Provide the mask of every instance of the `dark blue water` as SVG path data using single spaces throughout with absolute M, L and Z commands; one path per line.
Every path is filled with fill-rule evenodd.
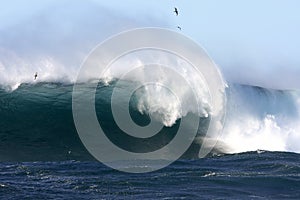
M 130 174 L 111 169 L 98 162 L 91 161 L 87 162 L 73 161 L 47 162 L 4 162 L 0 163 L 0 195 L 1 199 L 116 199 L 300 199 L 300 154 L 273 152 L 251 152 L 240 154 L 216 156 L 197 160 L 183 160 L 177 161 L 168 167 L 158 171 L 142 174 Z

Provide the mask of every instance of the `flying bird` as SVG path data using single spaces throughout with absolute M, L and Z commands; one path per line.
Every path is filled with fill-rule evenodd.
M 179 26 L 176 27 L 181 31 L 181 27 Z
M 37 71 L 34 76 L 34 80 L 36 80 L 37 76 L 38 76 Z
M 178 10 L 175 6 L 174 9 L 174 11 L 176 15 L 177 17 L 178 15 Z

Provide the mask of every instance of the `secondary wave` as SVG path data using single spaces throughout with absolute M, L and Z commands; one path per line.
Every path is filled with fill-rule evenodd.
M 293 91 L 273 90 L 264 88 L 240 85 L 232 85 L 227 92 L 228 99 L 226 124 L 221 138 L 220 139 L 227 147 L 226 152 L 241 152 L 262 149 L 272 151 L 283 151 L 300 152 L 300 148 L 299 144 L 300 138 L 300 118 L 299 114 L 300 110 L 300 95 L 299 91 Z

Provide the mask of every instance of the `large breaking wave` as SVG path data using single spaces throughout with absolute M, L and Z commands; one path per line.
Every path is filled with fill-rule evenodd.
M 43 82 L 34 84 L 21 84 L 15 91 L 0 90 L 0 160 L 52 160 L 75 159 L 92 159 L 79 140 L 72 117 L 72 84 Z M 260 149 L 274 151 L 281 151 L 300 152 L 299 142 L 300 138 L 299 114 L 300 108 L 300 92 L 294 91 L 271 90 L 265 88 L 234 84 L 230 84 L 226 91 L 228 100 L 227 105 L 227 117 L 222 136 L 215 148 L 215 152 L 231 153 L 249 151 Z M 131 114 L 137 124 L 142 125 L 149 123 L 149 115 L 151 111 L 164 110 L 163 114 L 154 119 L 165 125 L 163 136 L 152 142 L 157 146 L 166 144 L 173 138 L 182 117 L 176 106 L 171 106 L 170 98 L 164 94 L 159 100 L 161 104 L 154 101 L 145 100 L 145 96 L 138 96 L 130 105 Z M 109 83 L 99 83 L 96 96 L 96 107 L 98 118 L 105 119 L 100 122 L 106 126 L 112 140 L 130 148 L 146 149 L 145 151 L 153 149 L 152 143 L 145 141 L 140 145 L 130 141 L 124 143 L 124 138 L 115 138 L 117 128 L 109 111 L 110 107 L 110 97 L 116 81 L 114 80 Z M 197 138 L 185 155 L 187 157 L 197 157 L 201 143 Z M 198 131 L 199 138 L 205 133 L 208 123 L 207 116 L 199 115 L 202 119 Z M 121 86 L 125 90 L 129 82 L 124 81 Z
M 90 50 L 101 41 L 115 33 L 132 28 L 149 26 L 170 27 L 167 22 L 151 17 L 143 19 L 125 15 L 119 12 L 116 16 L 111 9 L 91 3 L 87 4 L 80 1 L 70 4 L 67 0 L 60 3 L 56 3 L 38 12 L 32 17 L 25 17 L 9 25 L 0 27 L 0 154 L 0 160 L 32 160 L 87 159 L 91 158 L 79 140 L 72 117 L 72 90 L 80 65 Z M 228 99 L 226 108 L 227 112 L 226 122 L 221 136 L 215 150 L 219 152 L 232 153 L 262 149 L 276 151 L 283 151 L 300 152 L 300 148 L 298 144 L 300 140 L 300 96 L 298 91 L 274 90 L 252 86 L 229 84 L 226 93 Z M 176 131 L 176 127 L 182 117 L 196 109 L 192 105 L 185 105 L 182 111 L 174 98 L 165 92 L 151 88 L 147 91 L 140 91 L 143 95 L 138 96 L 135 103 L 131 104 L 132 116 L 136 116 L 138 124 L 143 125 L 149 123 L 148 114 L 155 115 L 155 119 L 165 126 L 166 138 L 160 138 L 160 145 L 167 143 L 173 136 L 172 130 Z M 206 131 L 210 110 L 207 91 L 203 90 L 203 83 L 197 82 L 199 77 L 182 67 L 182 63 L 172 60 L 178 67 L 177 72 L 193 83 L 201 100 L 201 112 L 196 114 L 202 118 L 198 132 L 198 136 L 187 154 L 192 157 L 197 155 L 202 140 L 201 136 Z M 112 125 L 110 114 L 106 109 L 110 102 L 110 95 L 115 83 L 109 73 L 98 86 L 97 114 L 105 114 L 104 124 Z M 92 73 L 87 75 L 87 80 L 83 80 L 88 90 L 88 81 L 95 78 Z M 237 71 L 226 71 L 239 77 L 242 68 Z M 139 148 L 152 148 L 150 144 L 143 143 Z M 121 63 L 127 66 L 138 65 L 143 63 Z M 38 79 L 34 82 L 33 75 L 38 71 Z M 254 83 L 256 78 L 250 79 L 254 81 L 239 81 L 245 83 Z M 78 15 L 78 10 L 86 15 Z M 124 90 L 129 82 L 124 82 Z M 70 13 L 64 9 L 68 6 Z M 240 80 L 247 79 L 244 75 Z M 184 98 L 190 98 L 189 93 Z M 281 79 L 280 82 L 289 82 Z M 126 144 L 130 147 L 135 145 Z M 167 63 L 173 66 L 174 63 Z

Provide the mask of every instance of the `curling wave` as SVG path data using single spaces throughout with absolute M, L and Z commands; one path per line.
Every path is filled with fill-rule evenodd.
M 54 160 L 77 159 L 92 159 L 81 143 L 75 128 L 72 116 L 72 84 L 52 83 L 38 83 L 36 84 L 23 84 L 17 89 L 13 91 L 0 90 L 0 133 L 1 137 L 0 152 L 0 160 Z M 274 151 L 281 151 L 300 152 L 299 144 L 300 138 L 299 114 L 300 106 L 300 94 L 295 91 L 280 91 L 250 86 L 230 84 L 226 92 L 228 97 L 227 110 L 227 117 L 222 136 L 218 138 L 211 138 L 220 140 L 214 150 L 225 153 L 231 153 L 249 151 L 260 149 Z M 101 124 L 106 128 L 110 139 L 127 150 L 144 152 L 154 150 L 163 146 L 172 140 L 180 123 L 180 119 L 184 117 L 166 94 L 161 95 L 160 104 L 155 101 L 154 96 L 148 97 L 153 93 L 143 93 L 147 95 L 133 97 L 130 106 L 131 117 L 141 126 L 149 124 L 149 115 L 157 113 L 156 119 L 164 125 L 163 132 L 160 136 L 150 141 L 144 139 L 141 143 L 133 140 L 126 141 L 126 137 L 118 136 L 118 130 L 110 110 L 110 98 L 115 84 L 113 80 L 109 86 L 99 82 L 96 95 L 96 111 Z M 197 138 L 185 155 L 187 157 L 197 157 L 201 143 Z M 199 115 L 201 119 L 198 134 L 199 138 L 204 135 L 209 121 L 207 116 Z M 125 91 L 129 82 L 123 81 L 122 86 Z M 85 83 L 88 91 L 89 84 Z

